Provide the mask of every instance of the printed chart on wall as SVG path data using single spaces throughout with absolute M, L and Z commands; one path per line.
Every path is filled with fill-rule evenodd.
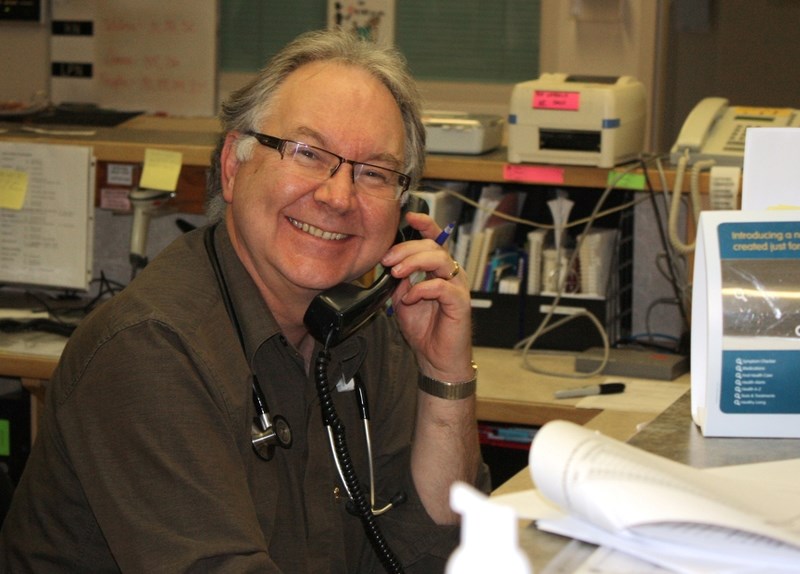
M 328 0 L 328 27 L 338 27 L 355 32 L 361 37 L 382 44 L 388 45 L 394 43 L 395 25 L 395 0 Z
M 800 389 L 796 375 L 800 367 L 800 221 L 722 223 L 718 226 L 723 305 L 722 381 L 720 399 L 720 410 L 726 413 L 781 414 L 800 413 Z
M 213 116 L 217 111 L 218 0 L 54 0 L 52 4 L 51 67 L 51 100 L 55 103 L 90 103 L 117 110 L 192 116 Z

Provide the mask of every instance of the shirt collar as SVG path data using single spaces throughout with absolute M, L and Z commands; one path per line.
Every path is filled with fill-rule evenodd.
M 228 234 L 226 223 L 222 221 L 213 230 L 217 256 L 223 277 L 228 285 L 231 301 L 241 328 L 244 341 L 244 347 L 248 362 L 252 367 L 255 354 L 265 341 L 281 334 L 280 327 L 262 297 L 257 287 L 237 255 Z M 342 372 L 335 374 L 344 376 L 348 380 L 353 377 L 363 362 L 367 345 L 366 337 L 360 331 L 330 350 L 336 364 L 341 364 Z M 314 357 L 322 346 L 316 342 Z
M 230 240 L 225 222 L 223 220 L 213 230 L 217 256 L 222 274 L 226 282 L 232 305 L 242 333 L 245 353 L 251 366 L 254 353 L 262 343 L 270 338 L 280 334 L 280 327 L 265 302 L 255 283 L 238 257 Z

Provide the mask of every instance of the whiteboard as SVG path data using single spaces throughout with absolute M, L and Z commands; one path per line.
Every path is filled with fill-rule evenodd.
M 0 142 L 0 172 L 23 172 L 27 174 L 27 188 L 21 209 L 0 207 L 0 282 L 54 288 L 62 288 L 86 291 L 91 281 L 92 269 L 94 218 L 94 164 L 91 147 L 8 142 Z M 0 195 L 9 192 L 0 185 Z
M 217 109 L 218 38 L 219 13 L 217 0 L 53 0 L 51 44 L 51 100 L 58 104 L 69 102 L 93 103 L 118 110 L 189 116 L 215 116 Z

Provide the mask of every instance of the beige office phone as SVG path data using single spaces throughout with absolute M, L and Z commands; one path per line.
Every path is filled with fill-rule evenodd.
M 746 129 L 758 127 L 800 127 L 800 111 L 790 108 L 774 108 L 743 106 L 730 106 L 727 99 L 719 97 L 709 97 L 700 101 L 688 115 L 671 150 L 671 162 L 676 165 L 682 156 L 688 155 L 688 165 L 700 160 L 714 160 L 716 165 L 742 166 L 743 160 Z

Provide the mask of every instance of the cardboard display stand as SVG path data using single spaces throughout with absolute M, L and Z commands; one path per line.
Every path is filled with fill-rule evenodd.
M 800 438 L 800 211 L 790 210 L 767 211 L 710 211 L 700 214 L 693 283 L 691 397 L 693 419 L 705 436 Z

